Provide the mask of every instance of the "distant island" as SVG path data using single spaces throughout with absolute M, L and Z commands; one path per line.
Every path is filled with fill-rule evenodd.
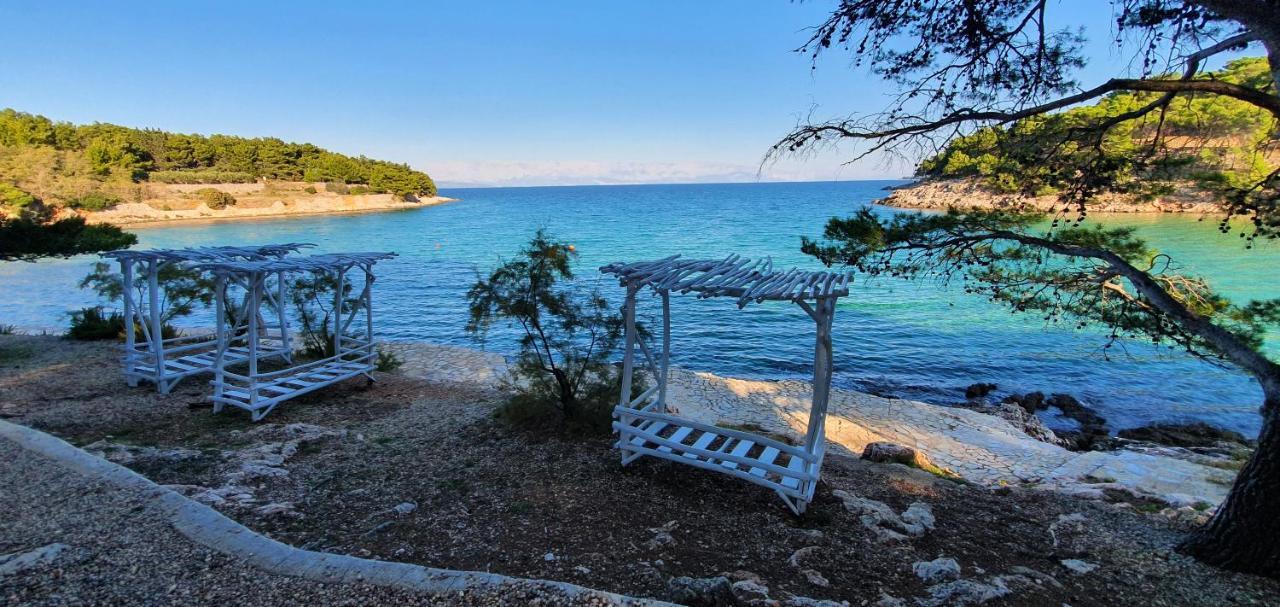
M 1104 170 L 1116 177 L 1116 186 L 1093 193 L 1092 212 L 1170 212 L 1217 213 L 1222 190 L 1251 182 L 1280 166 L 1280 150 L 1269 137 L 1274 122 L 1269 113 L 1249 103 L 1216 95 L 1187 95 L 1184 101 L 1170 105 L 1168 111 L 1143 122 L 1116 127 L 1097 143 L 1106 165 L 1099 169 L 1093 150 L 1076 149 L 1068 136 L 1072 129 L 1104 117 L 1116 117 L 1155 100 L 1155 93 L 1117 92 L 1094 103 L 1051 115 L 1024 119 L 1005 126 L 988 127 L 955 139 L 938 153 L 923 160 L 915 171 L 918 182 L 897 188 L 879 203 L 890 206 L 919 209 L 1024 207 L 1048 212 L 1065 207 L 1062 199 L 1073 176 L 1090 157 L 1092 170 Z M 1262 88 L 1271 76 L 1266 58 L 1252 57 L 1229 62 L 1223 69 L 1208 73 L 1210 79 Z M 1070 162 L 1044 162 L 1049 151 L 1061 155 L 1065 146 Z M 1153 150 L 1148 146 L 1156 129 L 1164 133 L 1163 146 Z
M 411 208 L 452 200 L 438 196 L 431 176 L 402 164 L 335 153 L 308 143 L 290 143 L 279 139 L 171 133 L 154 129 L 138 129 L 102 123 L 76 125 L 10 109 L 0 110 L 0 215 L 13 216 L 36 213 L 58 217 L 80 215 L 91 223 L 125 224 L 156 221 L 277 216 Z

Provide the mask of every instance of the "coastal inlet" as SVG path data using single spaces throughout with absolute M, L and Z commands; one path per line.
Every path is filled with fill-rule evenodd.
M 473 342 L 462 330 L 467 317 L 464 293 L 478 275 L 514 254 L 536 228 L 545 227 L 578 250 L 580 283 L 598 286 L 620 304 L 622 291 L 594 269 L 612 261 L 656 258 L 678 253 L 691 257 L 713 257 L 735 252 L 754 257 L 772 256 L 776 267 L 821 267 L 798 252 L 800 236 L 819 236 L 828 217 L 848 214 L 886 194 L 883 188 L 901 181 L 865 182 L 519 188 L 447 190 L 440 193 L 462 202 L 390 212 L 162 225 L 136 228 L 142 248 L 299 241 L 316 243 L 318 251 L 387 249 L 401 254 L 380 273 L 376 301 L 383 339 L 443 343 L 513 353 L 517 332 L 498 325 L 484 345 Z M 1258 429 L 1257 388 L 1249 377 L 1171 352 L 1132 342 L 1103 354 L 1103 334 L 1046 324 L 1041 318 L 1012 315 L 1006 309 L 934 284 L 857 279 L 834 314 L 835 384 L 840 387 L 943 404 L 964 401 L 964 387 L 979 381 L 998 384 L 996 396 L 1037 391 L 1071 394 L 1106 418 L 1112 431 L 1153 422 L 1203 420 L 1253 436 Z M 673 361 L 682 368 L 735 377 L 766 379 L 810 378 L 813 324 L 788 304 L 763 304 L 734 315 L 711 303 L 682 297 L 674 331 Z M 1238 241 L 1217 234 L 1213 222 L 1190 215 L 1162 214 L 1094 218 L 1090 221 L 1134 224 L 1151 243 L 1231 297 L 1242 301 L 1280 297 L 1273 286 L 1244 280 L 1280 263 L 1280 247 L 1265 244 L 1245 252 Z M 91 293 L 78 288 L 94 257 L 0 266 L 0 320 L 24 328 L 64 330 L 69 311 L 97 303 Z M 184 320 L 193 328 L 213 325 L 207 312 Z M 653 312 L 653 302 L 641 298 L 641 319 Z M 1073 421 L 1049 417 L 1050 426 L 1071 427 Z M 1278 352 L 1277 336 L 1270 336 L 1267 351 Z

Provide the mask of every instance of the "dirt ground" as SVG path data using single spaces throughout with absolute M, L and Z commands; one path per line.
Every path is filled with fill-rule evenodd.
M 962 581 L 1006 587 L 1011 593 L 987 601 L 989 605 L 1280 605 L 1280 582 L 1215 570 L 1173 551 L 1191 523 L 1151 512 L 1148 505 L 1089 501 L 1022 487 L 993 490 L 939 478 L 918 470 L 829 455 L 814 503 L 804 517 L 793 517 L 775 494 L 729 477 L 649 459 L 621 468 L 609 437 L 538 436 L 508 428 L 491 417 L 503 394 L 462 384 L 433 384 L 396 374 L 378 374 L 374 386 L 358 380 L 284 404 L 258 425 L 235 411 L 214 416 L 202 401 L 209 390 L 203 378 L 189 379 L 168 396 L 125 385 L 111 345 L 77 343 L 49 337 L 0 336 L 0 417 L 41 429 L 93 450 L 117 444 L 132 454 L 123 462 L 160 483 L 182 485 L 189 494 L 237 480 L 248 493 L 217 507 L 251 528 L 299 547 L 433 566 L 559 580 L 631 595 L 668 599 L 672 578 L 726 576 L 733 580 L 757 580 L 777 601 L 797 596 L 873 605 L 889 596 L 929 604 L 966 604 L 956 595 L 937 603 L 940 582 L 925 583 L 912 564 L 943 557 L 957 560 Z M 918 501 L 931 507 L 937 527 L 921 536 L 887 540 L 847 507 L 836 491 L 882 502 L 899 513 Z M 299 428 L 311 433 L 278 453 L 277 472 L 244 475 L 245 454 Z M 1064 558 L 1098 566 L 1086 574 L 1068 570 Z

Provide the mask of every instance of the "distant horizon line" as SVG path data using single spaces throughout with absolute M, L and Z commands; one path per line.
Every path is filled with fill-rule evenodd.
M 586 187 L 623 187 L 646 186 L 699 185 L 743 185 L 830 183 L 891 181 L 913 181 L 917 177 L 886 177 L 880 178 L 801 180 L 768 180 L 746 181 L 712 182 L 693 181 L 689 182 L 651 182 L 629 183 L 589 183 L 567 184 L 531 184 L 527 185 L 509 184 L 508 185 L 459 182 L 437 181 L 437 189 L 488 189 L 521 188 Z

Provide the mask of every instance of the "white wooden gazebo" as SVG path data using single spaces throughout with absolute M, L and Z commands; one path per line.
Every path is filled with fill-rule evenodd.
M 219 319 L 215 336 L 216 343 L 212 400 L 215 414 L 228 405 L 249 411 L 253 421 L 259 421 L 281 402 L 362 374 L 371 380 L 376 356 L 372 304 L 373 266 L 379 261 L 395 257 L 394 253 L 371 252 L 367 253 L 339 253 L 291 257 L 261 261 L 223 261 L 200 264 L 196 267 L 212 272 L 216 276 L 215 301 Z M 334 354 L 323 359 L 296 364 L 291 361 L 283 368 L 265 371 L 259 368 L 259 340 L 248 340 L 248 354 L 239 357 L 235 332 L 243 321 L 246 332 L 251 336 L 262 330 L 258 314 L 253 313 L 272 298 L 271 280 L 284 281 L 287 276 L 301 273 L 328 274 L 336 280 L 331 330 Z M 229 303 L 227 292 L 232 285 L 247 292 L 247 302 L 241 313 L 233 322 L 225 312 Z M 363 275 L 363 287 L 354 298 L 346 298 L 346 285 L 357 272 Z M 362 310 L 364 314 L 364 327 L 352 326 Z
M 164 338 L 162 311 L 164 295 L 159 279 L 161 270 L 171 264 L 192 264 L 225 261 L 278 259 L 312 245 L 303 242 L 273 245 L 202 247 L 177 249 L 121 250 L 106 252 L 102 256 L 118 260 L 122 277 L 123 315 L 125 319 L 123 369 L 129 386 L 136 386 L 143 380 L 153 382 L 161 394 L 167 394 L 182 378 L 212 370 L 217 344 L 213 335 L 189 335 Z M 287 359 L 291 351 L 288 323 L 285 312 L 284 282 L 278 279 L 268 298 L 268 314 L 274 323 L 265 323 L 265 317 L 256 318 L 261 328 L 255 350 L 262 356 L 281 356 Z M 248 334 L 241 325 L 231 331 L 239 339 L 233 340 L 227 354 L 229 358 L 243 360 L 249 353 Z M 142 333 L 142 342 L 137 341 L 135 331 Z M 127 330 L 131 324 L 138 329 Z
M 616 276 L 627 291 L 624 305 L 625 339 L 621 393 L 613 425 L 618 434 L 623 466 L 646 455 L 727 474 L 775 490 L 794 513 L 802 514 L 813 497 L 825 451 L 825 422 L 832 372 L 831 325 L 838 297 L 847 295 L 851 274 L 799 270 L 773 271 L 771 259 L 754 261 L 733 255 L 721 260 L 687 260 L 675 256 L 655 261 L 609 264 L 599 270 Z M 798 305 L 817 323 L 812 404 L 803 444 L 793 445 L 768 437 L 693 421 L 668 412 L 667 401 L 671 343 L 670 293 L 696 293 L 699 298 L 734 297 L 740 309 L 751 302 L 788 301 Z M 636 330 L 636 305 L 638 292 L 647 286 L 662 298 L 662 348 L 657 356 Z M 638 354 L 654 379 L 653 385 L 637 396 L 630 390 Z

